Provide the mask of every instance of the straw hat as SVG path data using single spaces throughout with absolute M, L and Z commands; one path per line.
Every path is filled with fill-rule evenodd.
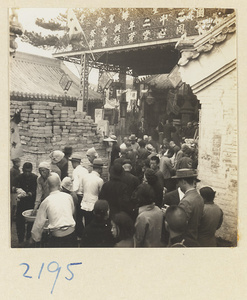
M 70 177 L 66 177 L 62 180 L 61 185 L 61 187 L 71 192 L 72 191 L 73 183 L 71 178 Z
M 98 158 L 95 158 L 93 161 L 93 165 L 92 163 L 93 167 L 103 167 L 103 163 L 102 159 Z
M 129 137 L 129 140 L 133 141 L 137 140 L 137 136 L 136 138 L 135 134 L 131 134 Z
M 70 161 L 74 161 L 81 162 L 81 155 L 77 153 L 73 153 L 75 154 L 72 154 L 71 158 L 69 158 Z

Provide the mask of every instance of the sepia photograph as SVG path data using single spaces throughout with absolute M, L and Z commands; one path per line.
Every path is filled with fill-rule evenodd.
M 9 134 L 10 138 L 9 169 L 10 178 L 9 209 L 10 248 L 75 248 L 187 248 L 238 247 L 238 87 L 236 13 L 235 8 L 132 8 L 76 8 L 9 8 Z

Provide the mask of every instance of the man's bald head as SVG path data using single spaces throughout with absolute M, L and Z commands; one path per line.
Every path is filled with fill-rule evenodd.
M 167 208 L 165 216 L 165 220 L 167 223 L 169 227 L 168 229 L 174 231 L 172 232 L 180 233 L 184 233 L 186 229 L 188 223 L 187 220 L 187 216 L 185 212 L 181 207 L 175 206 L 171 206 Z
M 50 191 L 50 192 L 55 191 L 60 189 L 61 181 L 59 175 L 56 173 L 50 173 L 52 174 L 48 177 L 47 181 L 48 179 L 48 183 Z

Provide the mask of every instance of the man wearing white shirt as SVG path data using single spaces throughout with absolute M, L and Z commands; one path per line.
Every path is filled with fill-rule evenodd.
M 83 197 L 84 189 L 84 182 L 88 175 L 89 175 L 88 170 L 81 165 L 81 155 L 77 153 L 74 153 L 69 160 L 70 160 L 74 169 L 72 175 L 73 185 L 72 190 L 77 194 L 78 202 L 79 207 L 80 205 Z M 81 237 L 83 229 L 82 217 L 82 211 L 79 209 L 76 213 L 76 233 L 79 238 Z
M 85 178 L 86 178 L 88 174 L 88 170 L 81 165 L 81 155 L 76 153 L 72 155 L 72 157 L 68 160 L 70 160 L 74 169 L 72 174 L 73 186 L 73 191 L 77 194 L 79 202 L 81 201 L 83 194 L 83 182 Z
M 99 191 L 100 192 L 103 185 L 103 181 L 101 177 L 103 164 L 102 160 L 98 158 L 95 158 L 93 162 L 93 168 L 92 172 L 88 174 L 84 181 L 84 193 L 83 198 L 81 204 L 82 215 L 84 216 L 85 222 L 85 226 L 87 226 L 91 221 L 93 217 L 93 211 L 95 202 L 98 200 Z
M 53 173 L 48 179 L 50 194 L 41 204 L 38 211 L 31 233 L 31 241 L 40 242 L 42 237 L 42 234 L 48 219 L 48 229 L 50 230 L 51 234 L 49 241 L 49 247 L 76 247 L 75 222 L 73 217 L 74 209 L 74 205 L 72 197 L 68 194 L 60 191 L 60 186 L 61 182 L 59 176 Z

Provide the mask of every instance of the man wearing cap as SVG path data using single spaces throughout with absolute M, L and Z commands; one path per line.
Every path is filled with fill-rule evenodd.
M 148 168 L 145 170 L 143 182 L 149 184 L 152 188 L 154 192 L 155 196 L 155 200 L 154 201 L 157 207 L 158 206 L 160 208 L 162 204 L 163 196 L 163 187 L 160 183 L 157 176 L 154 171 L 153 169 Z
M 16 221 L 16 226 L 18 239 L 19 243 L 23 243 L 25 235 L 25 219 L 22 214 L 24 210 L 33 209 L 36 195 L 37 181 L 37 175 L 31 172 L 33 167 L 32 164 L 33 163 L 25 162 L 22 167 L 23 173 L 19 175 L 16 179 L 17 204 Z M 31 235 L 32 223 L 28 223 L 26 230 L 26 238 L 28 241 Z
M 111 157 L 110 166 L 112 166 L 115 160 L 119 158 L 120 157 L 120 153 L 121 151 L 119 146 L 117 142 L 117 137 L 115 135 L 111 135 L 110 138 L 111 138 L 115 141 L 113 143 L 112 141 Z
M 131 143 L 131 145 L 130 145 L 133 151 L 136 152 L 137 152 L 140 147 L 138 143 L 137 142 L 137 136 L 136 138 L 135 134 L 131 134 L 129 138 L 129 140 Z
M 85 178 L 89 175 L 88 170 L 81 165 L 81 155 L 77 153 L 74 153 L 69 160 L 71 161 L 74 170 L 73 171 L 72 175 L 73 185 L 72 190 L 77 194 L 79 206 L 80 206 L 82 200 L 84 188 L 84 182 Z M 80 209 L 78 212 L 78 219 L 76 231 L 77 231 L 77 236 L 80 237 L 82 233 L 83 229 L 82 216 L 82 212 Z
M 83 183 L 84 191 L 83 200 L 82 198 L 81 204 L 82 216 L 84 217 L 85 221 L 85 226 L 87 226 L 91 221 L 93 217 L 93 210 L 95 202 L 98 200 L 98 196 L 100 192 L 103 185 L 103 179 L 100 177 L 102 173 L 103 161 L 99 158 L 95 158 L 93 162 L 93 168 L 92 172 L 87 175 L 84 179 Z
M 182 157 L 177 161 L 176 165 L 176 169 L 182 169 L 187 168 L 192 169 L 193 161 L 191 157 L 192 157 L 192 149 L 188 147 L 183 150 L 183 157 Z
M 47 179 L 51 174 L 50 167 L 50 163 L 48 162 L 41 162 L 38 167 L 40 175 L 37 180 L 37 184 L 36 197 L 32 214 L 36 216 L 37 210 L 40 204 L 49 194 L 50 193 Z
M 74 213 L 73 215 L 76 223 L 75 226 L 75 232 L 78 238 L 78 240 L 80 240 L 82 232 L 82 219 L 81 210 L 78 198 L 76 194 L 73 190 L 73 182 L 71 178 L 70 177 L 66 177 L 62 180 L 61 185 L 61 191 L 67 193 L 71 195 L 73 200 L 74 206 Z
M 51 172 L 54 172 L 58 174 L 61 179 L 61 170 L 58 166 L 58 163 L 62 161 L 61 160 L 64 158 L 64 154 L 63 152 L 59 150 L 54 150 L 56 151 L 52 151 L 49 156 L 51 159 L 51 163 L 50 168 Z
M 83 182 L 86 177 L 88 174 L 88 173 L 87 169 L 82 166 L 81 163 L 81 155 L 77 153 L 74 153 L 69 160 L 71 161 L 73 168 L 74 169 L 72 174 L 73 184 L 73 191 L 76 192 L 77 195 L 80 203 L 81 200 L 83 195 Z
M 92 164 L 95 158 L 96 159 L 98 156 L 98 154 L 94 147 L 91 148 L 87 150 L 86 155 L 90 163 Z
M 204 187 L 200 189 L 200 193 L 204 201 L 204 208 L 200 226 L 199 225 L 198 240 L 200 246 L 205 247 L 216 247 L 217 243 L 215 235 L 216 230 L 219 229 L 222 224 L 223 220 L 223 212 L 220 207 L 216 204 L 215 205 L 214 200 L 216 192 L 210 187 Z
M 71 178 L 69 177 L 64 177 L 64 178 L 61 183 L 61 191 L 67 193 L 71 195 L 73 200 L 75 210 L 74 213 L 75 218 L 76 220 L 76 215 L 78 211 L 78 209 L 80 209 L 78 202 L 78 198 L 75 192 L 73 192 L 73 182 Z
M 110 159 L 109 167 L 111 167 L 113 164 L 115 160 L 119 158 L 120 150 L 120 148 L 118 144 L 117 143 L 117 137 L 114 135 L 109 135 L 111 136 L 107 138 L 102 141 L 107 142 L 108 145 L 107 150 L 108 154 L 108 158 Z
M 13 166 L 10 170 L 10 185 L 12 190 L 12 187 L 15 187 L 15 182 L 16 178 L 20 175 L 21 172 L 19 168 L 20 168 L 21 162 L 20 158 L 14 158 L 16 159 L 12 159 Z
M 169 192 L 176 189 L 176 187 L 175 183 L 171 178 L 173 174 L 174 176 L 175 170 L 172 165 L 171 158 L 174 154 L 174 150 L 172 149 L 168 149 L 167 153 L 164 154 L 160 159 L 160 170 L 163 174 L 164 180 L 164 185 L 167 189 L 168 193 Z
M 60 169 L 61 173 L 61 180 L 67 176 L 68 176 L 68 160 L 65 156 L 65 153 L 59 150 L 55 150 L 53 153 L 53 161 L 56 158 L 55 162 L 58 168 Z
M 184 144 L 181 145 L 181 148 L 176 154 L 174 162 L 174 166 L 177 170 L 177 163 L 183 156 L 184 158 L 184 153 L 188 148 L 189 150 L 189 146 L 188 145 L 184 143 Z
M 185 210 L 187 216 L 188 226 L 186 231 L 185 236 L 194 240 L 197 241 L 198 237 L 198 229 L 203 214 L 204 202 L 202 198 L 198 193 L 196 189 L 196 182 L 198 182 L 197 175 L 196 171 L 192 169 L 180 169 L 176 171 L 176 176 L 172 177 L 178 179 L 178 184 L 181 189 L 181 191 L 185 194 L 183 198 L 180 202 L 178 206 Z
M 90 163 L 89 167 L 88 165 L 87 168 L 88 172 L 91 173 L 92 171 L 92 165 L 95 158 L 98 158 L 98 154 L 94 147 L 93 147 L 89 149 L 88 149 L 86 153 L 87 158 Z
M 121 180 L 127 185 L 128 189 L 128 194 L 130 198 L 131 196 L 134 191 L 140 183 L 138 178 L 132 174 L 131 173 L 132 167 L 131 160 L 129 159 L 124 159 L 122 167 L 123 165 L 124 172 Z
M 50 230 L 51 234 L 49 241 L 49 247 L 76 247 L 75 222 L 73 216 L 74 210 L 74 206 L 72 197 L 68 194 L 60 191 L 60 186 L 61 182 L 59 177 L 56 173 L 52 173 L 48 178 L 47 182 L 50 190 L 50 194 L 41 204 L 39 209 L 31 232 L 32 236 L 32 240 L 36 242 L 40 242 L 42 237 L 42 233 L 44 229 L 47 219 L 49 223 L 48 228 Z
M 128 195 L 128 188 L 126 184 L 122 182 L 122 178 L 124 170 L 123 169 L 122 165 L 121 165 L 117 163 L 111 167 L 110 172 L 110 179 L 109 181 L 104 183 L 102 187 L 101 191 L 99 195 L 99 199 L 103 199 L 108 201 L 110 209 L 110 217 L 111 217 L 115 214 L 121 211 L 125 211 L 127 213 L 131 215 L 132 214 L 132 210 L 130 210 L 130 199 Z
M 128 157 L 131 161 L 132 165 L 132 174 L 136 174 L 136 167 L 137 155 L 138 155 L 137 151 L 138 151 L 140 147 L 138 143 L 137 142 L 137 136 L 136 138 L 135 134 L 131 134 L 129 137 L 128 141 L 126 141 L 127 151 L 127 159 Z
M 147 157 L 150 161 L 151 157 L 158 155 L 157 154 L 156 149 L 150 144 L 149 143 L 146 147 L 146 148 L 148 152 L 148 156 Z
M 159 181 L 161 186 L 162 186 L 163 189 L 164 185 L 164 178 L 163 174 L 160 170 L 159 166 L 160 162 L 160 160 L 158 156 L 152 156 L 150 159 L 150 168 L 154 171 L 156 176 L 157 176 L 158 180 Z
M 19 167 L 20 169 L 21 162 L 20 158 L 14 158 L 16 159 L 12 159 L 13 166 L 10 170 L 10 184 L 11 202 L 11 218 L 12 220 L 15 219 L 16 209 L 17 205 L 16 200 L 17 196 L 16 191 L 16 179 L 20 174 L 21 173 Z

